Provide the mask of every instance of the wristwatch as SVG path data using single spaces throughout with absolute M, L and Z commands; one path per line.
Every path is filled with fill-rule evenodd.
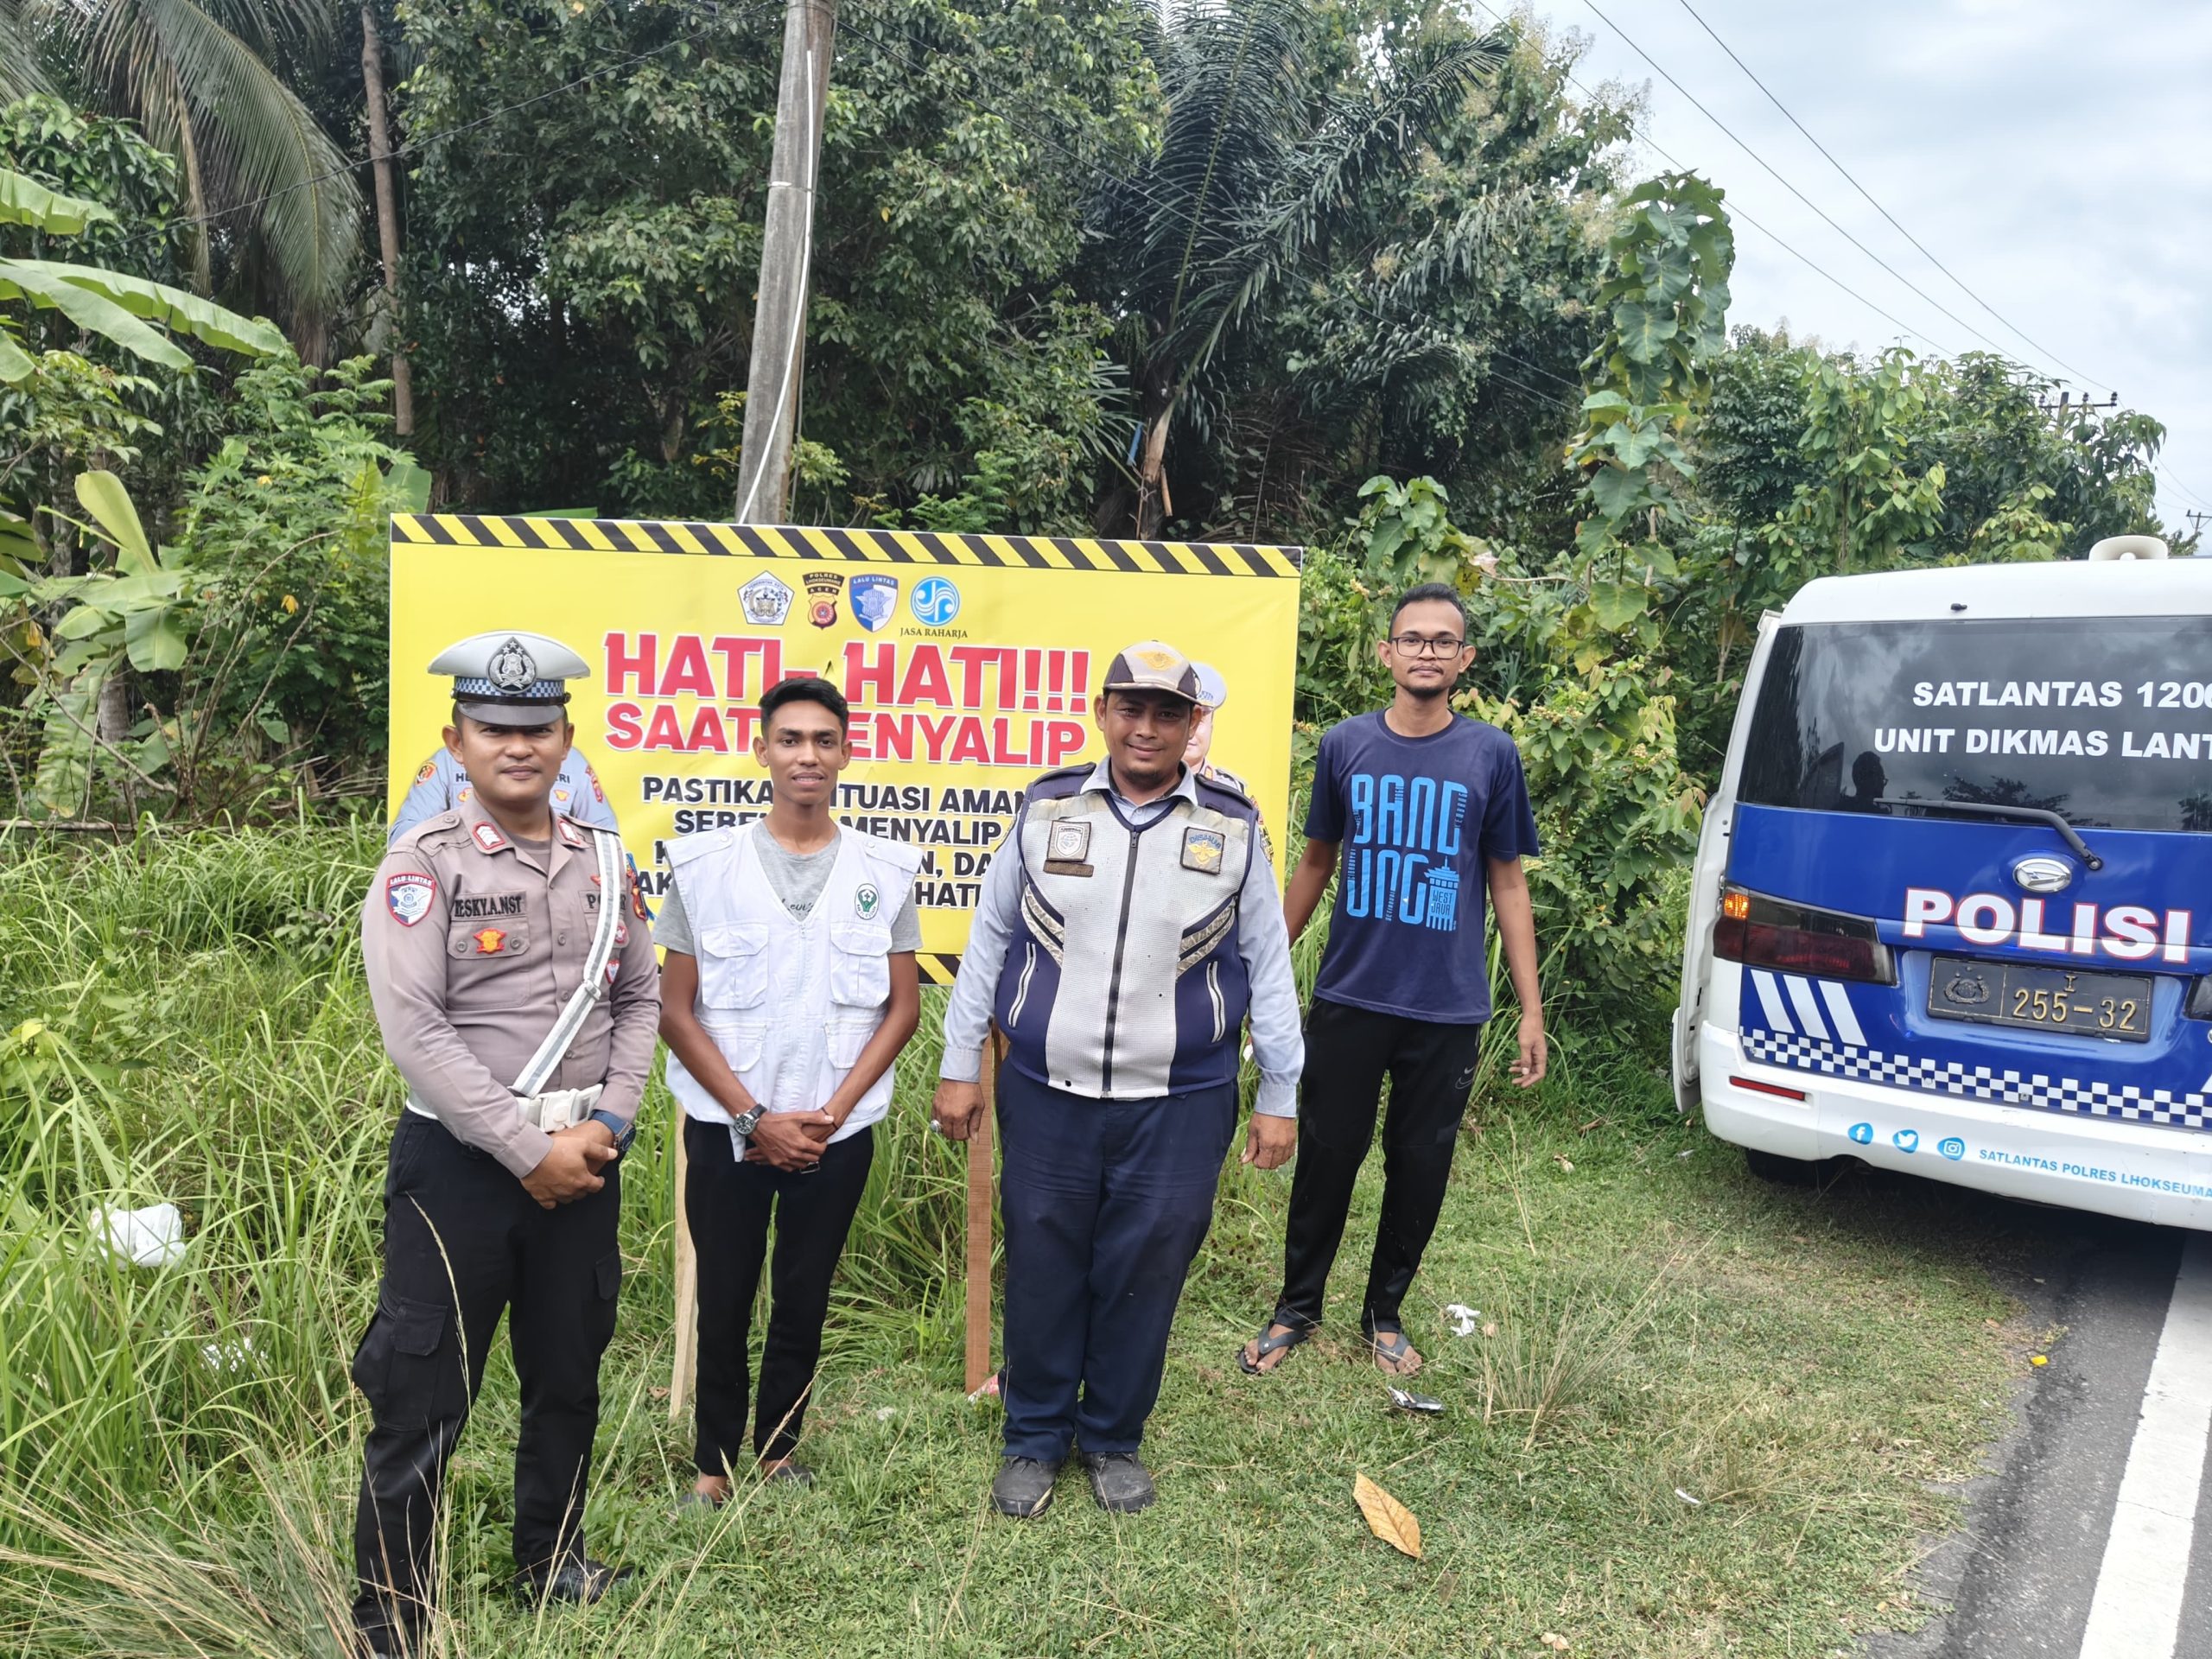
M 738 1135 L 750 1137 L 765 1113 L 765 1109 L 757 1104 L 751 1109 L 734 1116 L 731 1120 L 732 1128 Z

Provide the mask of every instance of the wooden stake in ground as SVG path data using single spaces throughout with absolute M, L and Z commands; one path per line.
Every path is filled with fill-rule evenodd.
M 676 1299 L 675 1351 L 670 1396 L 671 1421 L 681 1421 L 689 1392 L 696 1378 L 696 1352 L 697 1267 L 696 1248 L 688 1226 L 684 1201 L 688 1162 L 683 1130 L 685 1117 L 680 1107 L 677 1109 L 674 1128 L 676 1152 L 674 1165 L 676 1255 Z
M 996 1077 L 1001 1055 L 995 1029 L 987 1045 L 982 1076 L 983 1108 L 967 1142 L 967 1231 L 965 1257 L 965 1390 L 972 1395 L 991 1376 L 993 1227 L 995 1203 L 993 1135 Z

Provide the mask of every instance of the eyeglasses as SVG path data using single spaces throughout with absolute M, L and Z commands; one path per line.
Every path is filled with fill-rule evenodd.
M 1391 637 L 1389 642 L 1397 652 L 1408 657 L 1448 657 L 1456 654 L 1465 647 L 1465 639 L 1451 636 L 1429 638 L 1409 633 Z

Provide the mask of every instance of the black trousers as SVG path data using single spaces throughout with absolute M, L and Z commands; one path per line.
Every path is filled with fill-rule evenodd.
M 743 1463 L 748 1413 L 748 1349 L 752 1314 L 764 1262 L 772 1211 L 776 1240 L 771 1268 L 771 1309 L 762 1356 L 753 1441 L 757 1458 L 768 1462 L 791 1455 L 798 1442 L 819 1359 L 832 1280 L 874 1159 L 872 1127 L 825 1147 L 817 1169 L 798 1174 L 734 1159 L 728 1128 L 685 1118 L 688 1166 L 684 1203 L 697 1261 L 698 1321 L 695 1465 L 702 1475 L 726 1476 Z
M 1300 1141 L 1286 1233 L 1284 1285 L 1274 1320 L 1287 1326 L 1307 1328 L 1320 1323 L 1326 1280 L 1342 1239 L 1357 1174 L 1373 1138 L 1382 1080 L 1390 1079 L 1390 1098 L 1383 1128 L 1384 1193 L 1362 1311 L 1363 1332 L 1400 1330 L 1401 1308 L 1440 1212 L 1452 1160 L 1479 1055 L 1482 1026 L 1446 1024 L 1378 1014 L 1316 998 L 1308 1013 L 1300 1111 Z
M 353 1376 L 373 1412 L 355 1525 L 356 1623 L 378 1647 L 397 1652 L 416 1638 L 429 1614 L 438 1499 L 444 1471 L 476 1394 L 502 1313 L 506 1313 L 522 1409 L 515 1461 L 514 1555 L 523 1568 L 552 1567 L 582 1556 L 581 1522 L 598 1410 L 598 1364 L 613 1331 L 620 1274 L 619 1168 L 609 1166 L 601 1192 L 549 1211 L 490 1155 L 463 1145 L 436 1122 L 405 1112 L 393 1135 L 385 1190 L 385 1268 L 375 1314 L 353 1362 Z
M 1066 1457 L 1074 1443 L 1093 1454 L 1136 1452 L 1161 1386 L 1169 1333 L 1188 1270 L 1209 1229 L 1222 1166 L 1237 1123 L 1235 1084 L 1141 1100 L 1101 1100 L 1061 1092 L 1008 1065 L 1000 1073 L 996 1113 L 1004 1156 L 1001 1197 L 1006 1244 L 1003 1396 L 1006 1454 L 1051 1462 Z

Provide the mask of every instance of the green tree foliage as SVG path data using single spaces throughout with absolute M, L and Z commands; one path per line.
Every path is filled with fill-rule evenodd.
M 1692 435 L 1698 474 L 1685 517 L 1672 535 L 1683 580 L 1669 601 L 1668 656 L 1695 688 L 1683 734 L 1685 763 L 1701 773 L 1718 767 L 1756 620 L 1815 575 L 1934 564 L 2079 556 L 2102 537 L 2131 532 L 2166 533 L 2155 515 L 2155 461 L 2164 429 L 2137 411 L 2050 410 L 2057 388 L 1985 353 L 1929 361 L 1897 348 L 1866 359 L 1744 327 L 1716 365 L 1709 415 Z
M 1695 474 L 1683 442 L 1710 396 L 1712 366 L 1722 352 L 1734 244 L 1719 191 L 1694 175 L 1674 175 L 1649 181 L 1629 194 L 1607 246 L 1611 270 L 1596 296 L 1607 327 L 1586 364 L 1585 428 L 1568 443 L 1568 461 L 1581 473 L 1586 516 L 1577 531 L 1577 579 L 1584 597 L 1567 619 L 1579 667 L 1591 672 L 1612 646 L 1609 637 L 1634 628 L 1647 647 L 1654 636 L 1647 617 L 1656 580 L 1677 574 L 1664 531 L 1684 522 L 1679 492 Z
M 176 159 L 197 288 L 205 294 L 230 276 L 242 283 L 249 305 L 283 301 L 304 355 L 319 357 L 355 276 L 363 222 L 360 194 L 340 144 L 315 118 L 286 78 L 287 60 L 317 58 L 334 50 L 345 10 L 318 0 L 109 0 L 91 6 L 71 0 L 0 0 L 0 11 L 44 44 L 49 68 L 86 100 L 137 122 L 151 142 Z
M 428 149 L 413 178 L 411 315 L 424 452 L 451 499 L 511 508 L 543 503 L 547 491 L 631 512 L 727 513 L 727 393 L 745 382 L 779 47 L 779 11 L 416 0 L 400 14 L 419 64 L 404 108 L 416 132 L 453 125 L 645 53 L 632 67 Z M 1080 245 L 1081 200 L 1096 170 L 1128 168 L 1148 139 L 1146 68 L 1134 0 L 1068 0 L 969 14 L 930 0 L 901 0 L 860 11 L 840 27 L 817 201 L 802 429 L 821 463 L 795 511 L 835 522 L 954 493 L 994 465 L 1008 484 L 1003 528 L 1063 519 L 1105 442 L 1103 410 L 1116 394 L 1096 351 L 1107 318 L 1064 288 Z
M 1570 106 L 1564 80 L 1574 54 L 1530 30 L 1484 35 L 1448 10 L 1388 0 L 1178 12 L 1160 47 L 1170 118 L 1160 156 L 1135 177 L 1103 193 L 1096 212 L 1108 230 L 1092 281 L 1124 321 L 1115 347 L 1143 397 L 1143 437 L 1098 509 L 1102 523 L 1132 518 L 1155 470 L 1180 524 L 1251 538 L 1313 539 L 1351 508 L 1355 482 L 1375 473 L 1436 476 L 1464 499 L 1483 499 L 1485 531 L 1551 486 L 1561 400 L 1589 344 L 1586 296 L 1603 245 L 1595 212 L 1610 183 L 1609 153 L 1627 127 L 1613 105 Z M 1541 451 L 1548 461 L 1533 491 L 1512 463 Z
M 1364 54 L 1359 77 L 1347 75 L 1329 37 L 1350 19 L 1299 0 L 1234 0 L 1230 4 L 1179 4 L 1170 9 L 1155 48 L 1167 111 L 1161 145 L 1144 167 L 1103 194 L 1097 211 L 1109 244 L 1126 252 L 1119 283 L 1140 404 L 1134 524 L 1139 535 L 1155 535 L 1167 513 L 1162 488 L 1166 442 L 1179 410 L 1206 429 L 1221 391 L 1201 385 L 1217 353 L 1298 283 L 1307 263 L 1342 236 L 1367 190 L 1407 175 L 1501 53 L 1500 43 L 1459 28 L 1400 29 L 1385 48 Z M 1334 365 L 1370 386 L 1421 348 L 1417 334 Z

